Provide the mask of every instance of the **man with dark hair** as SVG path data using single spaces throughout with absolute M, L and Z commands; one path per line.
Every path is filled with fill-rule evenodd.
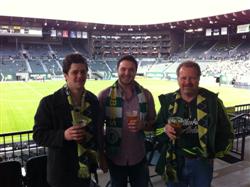
M 96 157 L 98 129 L 97 126 L 97 122 L 99 111 L 99 103 L 96 96 L 84 87 L 86 81 L 88 70 L 87 60 L 79 54 L 71 54 L 66 56 L 63 62 L 63 70 L 66 83 L 64 86 L 52 94 L 43 98 L 38 107 L 35 117 L 35 123 L 33 129 L 33 137 L 36 143 L 39 145 L 48 147 L 47 172 L 47 179 L 49 184 L 53 187 L 88 187 L 90 182 L 90 170 L 97 166 Z
M 107 157 L 109 172 L 110 170 L 111 186 L 114 187 L 125 187 L 129 178 L 130 185 L 133 187 L 148 187 L 148 170 L 145 155 L 144 134 L 144 130 L 153 130 L 153 123 L 156 115 L 155 110 L 154 101 L 151 93 L 140 85 L 134 80 L 136 75 L 138 63 L 134 57 L 130 55 L 121 58 L 117 63 L 118 80 L 111 86 L 102 91 L 99 95 L 99 100 L 101 107 L 102 121 L 102 125 L 106 124 L 105 133 L 105 156 Z
M 175 92 L 159 96 L 161 107 L 156 120 L 156 135 L 162 144 L 162 149 L 161 156 L 156 167 L 156 171 L 163 176 L 166 181 L 168 187 L 210 187 L 213 175 L 213 159 L 217 157 L 223 157 L 231 149 L 233 136 L 232 126 L 227 115 L 223 104 L 216 94 L 206 89 L 199 87 L 199 83 L 201 72 L 199 65 L 192 61 L 186 61 L 181 63 L 177 69 L 177 78 L 179 86 L 179 89 Z
M 75 53 L 77 54 L 73 54 L 67 55 L 63 61 L 63 73 L 66 74 L 67 74 L 70 69 L 70 68 L 73 63 L 78 64 L 82 64 L 84 65 L 87 72 L 88 72 L 88 66 L 87 61 L 82 55 Z
M 121 62 L 125 60 L 127 60 L 134 64 L 136 70 L 137 72 L 138 64 L 138 63 L 136 59 L 131 55 L 126 55 L 128 56 L 124 56 L 118 60 L 117 65 L 117 70 L 119 67 Z

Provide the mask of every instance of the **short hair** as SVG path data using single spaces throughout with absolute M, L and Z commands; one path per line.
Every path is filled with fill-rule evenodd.
M 88 68 L 87 59 L 80 54 L 77 53 L 73 53 L 68 55 L 64 58 L 63 63 L 63 73 L 67 74 L 71 66 L 71 64 L 75 63 L 78 64 L 84 64 L 86 67 L 87 72 L 88 70 Z
M 136 59 L 131 55 L 127 55 L 122 57 L 118 60 L 117 65 L 117 69 L 118 69 L 121 62 L 125 60 L 132 62 L 136 67 L 136 71 L 138 67 L 138 63 Z
M 177 77 L 179 77 L 179 72 L 182 67 L 187 67 L 192 68 L 196 70 L 199 77 L 201 76 L 201 72 L 200 67 L 197 62 L 190 60 L 186 60 L 188 61 L 185 61 L 179 65 L 176 71 Z

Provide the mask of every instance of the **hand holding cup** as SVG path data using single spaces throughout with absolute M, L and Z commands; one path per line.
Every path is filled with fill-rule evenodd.
M 182 131 L 183 119 L 180 117 L 169 117 L 168 120 L 168 125 L 170 125 L 174 130 L 174 134 L 175 138 L 179 138 L 182 133 Z

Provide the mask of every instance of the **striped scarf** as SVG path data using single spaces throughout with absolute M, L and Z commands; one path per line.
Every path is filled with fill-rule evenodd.
M 106 148 L 108 155 L 114 155 L 119 151 L 121 140 L 122 135 L 123 117 L 122 115 L 123 113 L 122 109 L 123 105 L 123 101 L 120 90 L 118 88 L 118 81 L 116 81 L 111 87 L 109 95 L 106 100 L 105 107 L 106 130 L 106 143 L 107 147 Z M 135 84 L 134 88 L 139 102 L 139 109 L 140 113 L 139 114 L 140 120 L 145 120 L 146 112 L 147 114 L 147 104 L 145 95 L 143 91 L 144 90 L 142 86 L 141 86 L 136 82 L 134 82 Z
M 69 89 L 66 84 L 64 87 L 65 87 L 68 102 L 71 107 L 72 124 L 75 125 L 83 124 L 87 127 L 92 121 L 92 119 L 86 115 L 85 116 L 85 111 L 87 111 L 90 106 L 90 103 L 85 100 L 86 90 L 82 93 L 81 102 L 81 106 L 75 106 L 73 103 L 72 97 Z M 79 163 L 78 177 L 81 178 L 88 178 L 90 177 L 90 173 L 88 165 L 90 163 L 86 163 L 86 161 L 96 162 L 97 164 L 97 154 L 95 150 L 86 148 L 83 144 L 78 143 L 77 146 L 78 155 Z M 93 137 L 93 135 L 88 132 L 86 132 L 86 137 L 85 142 L 90 142 Z

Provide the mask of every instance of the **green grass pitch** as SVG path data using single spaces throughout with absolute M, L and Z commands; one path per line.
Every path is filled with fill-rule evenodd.
M 40 100 L 43 97 L 47 95 L 52 93 L 64 85 L 64 81 L 63 80 L 59 81 L 31 82 L 0 82 L 0 133 L 14 132 L 27 130 L 31 130 L 33 126 L 34 120 L 33 118 Z M 249 90 L 242 89 L 238 89 L 227 86 L 220 86 L 213 84 L 201 84 L 200 86 L 207 88 L 215 92 L 215 93 L 219 93 L 219 97 L 223 100 L 225 106 L 232 106 L 240 104 L 244 104 L 249 103 L 250 94 Z M 178 88 L 177 82 L 173 81 L 146 79 L 140 78 L 136 80 L 143 85 L 143 86 L 151 91 L 155 99 L 156 108 L 157 112 L 159 109 L 159 105 L 158 96 L 175 90 Z M 108 81 L 100 80 L 87 80 L 86 88 L 96 94 L 97 94 L 103 89 L 112 84 L 115 80 L 106 80 Z

